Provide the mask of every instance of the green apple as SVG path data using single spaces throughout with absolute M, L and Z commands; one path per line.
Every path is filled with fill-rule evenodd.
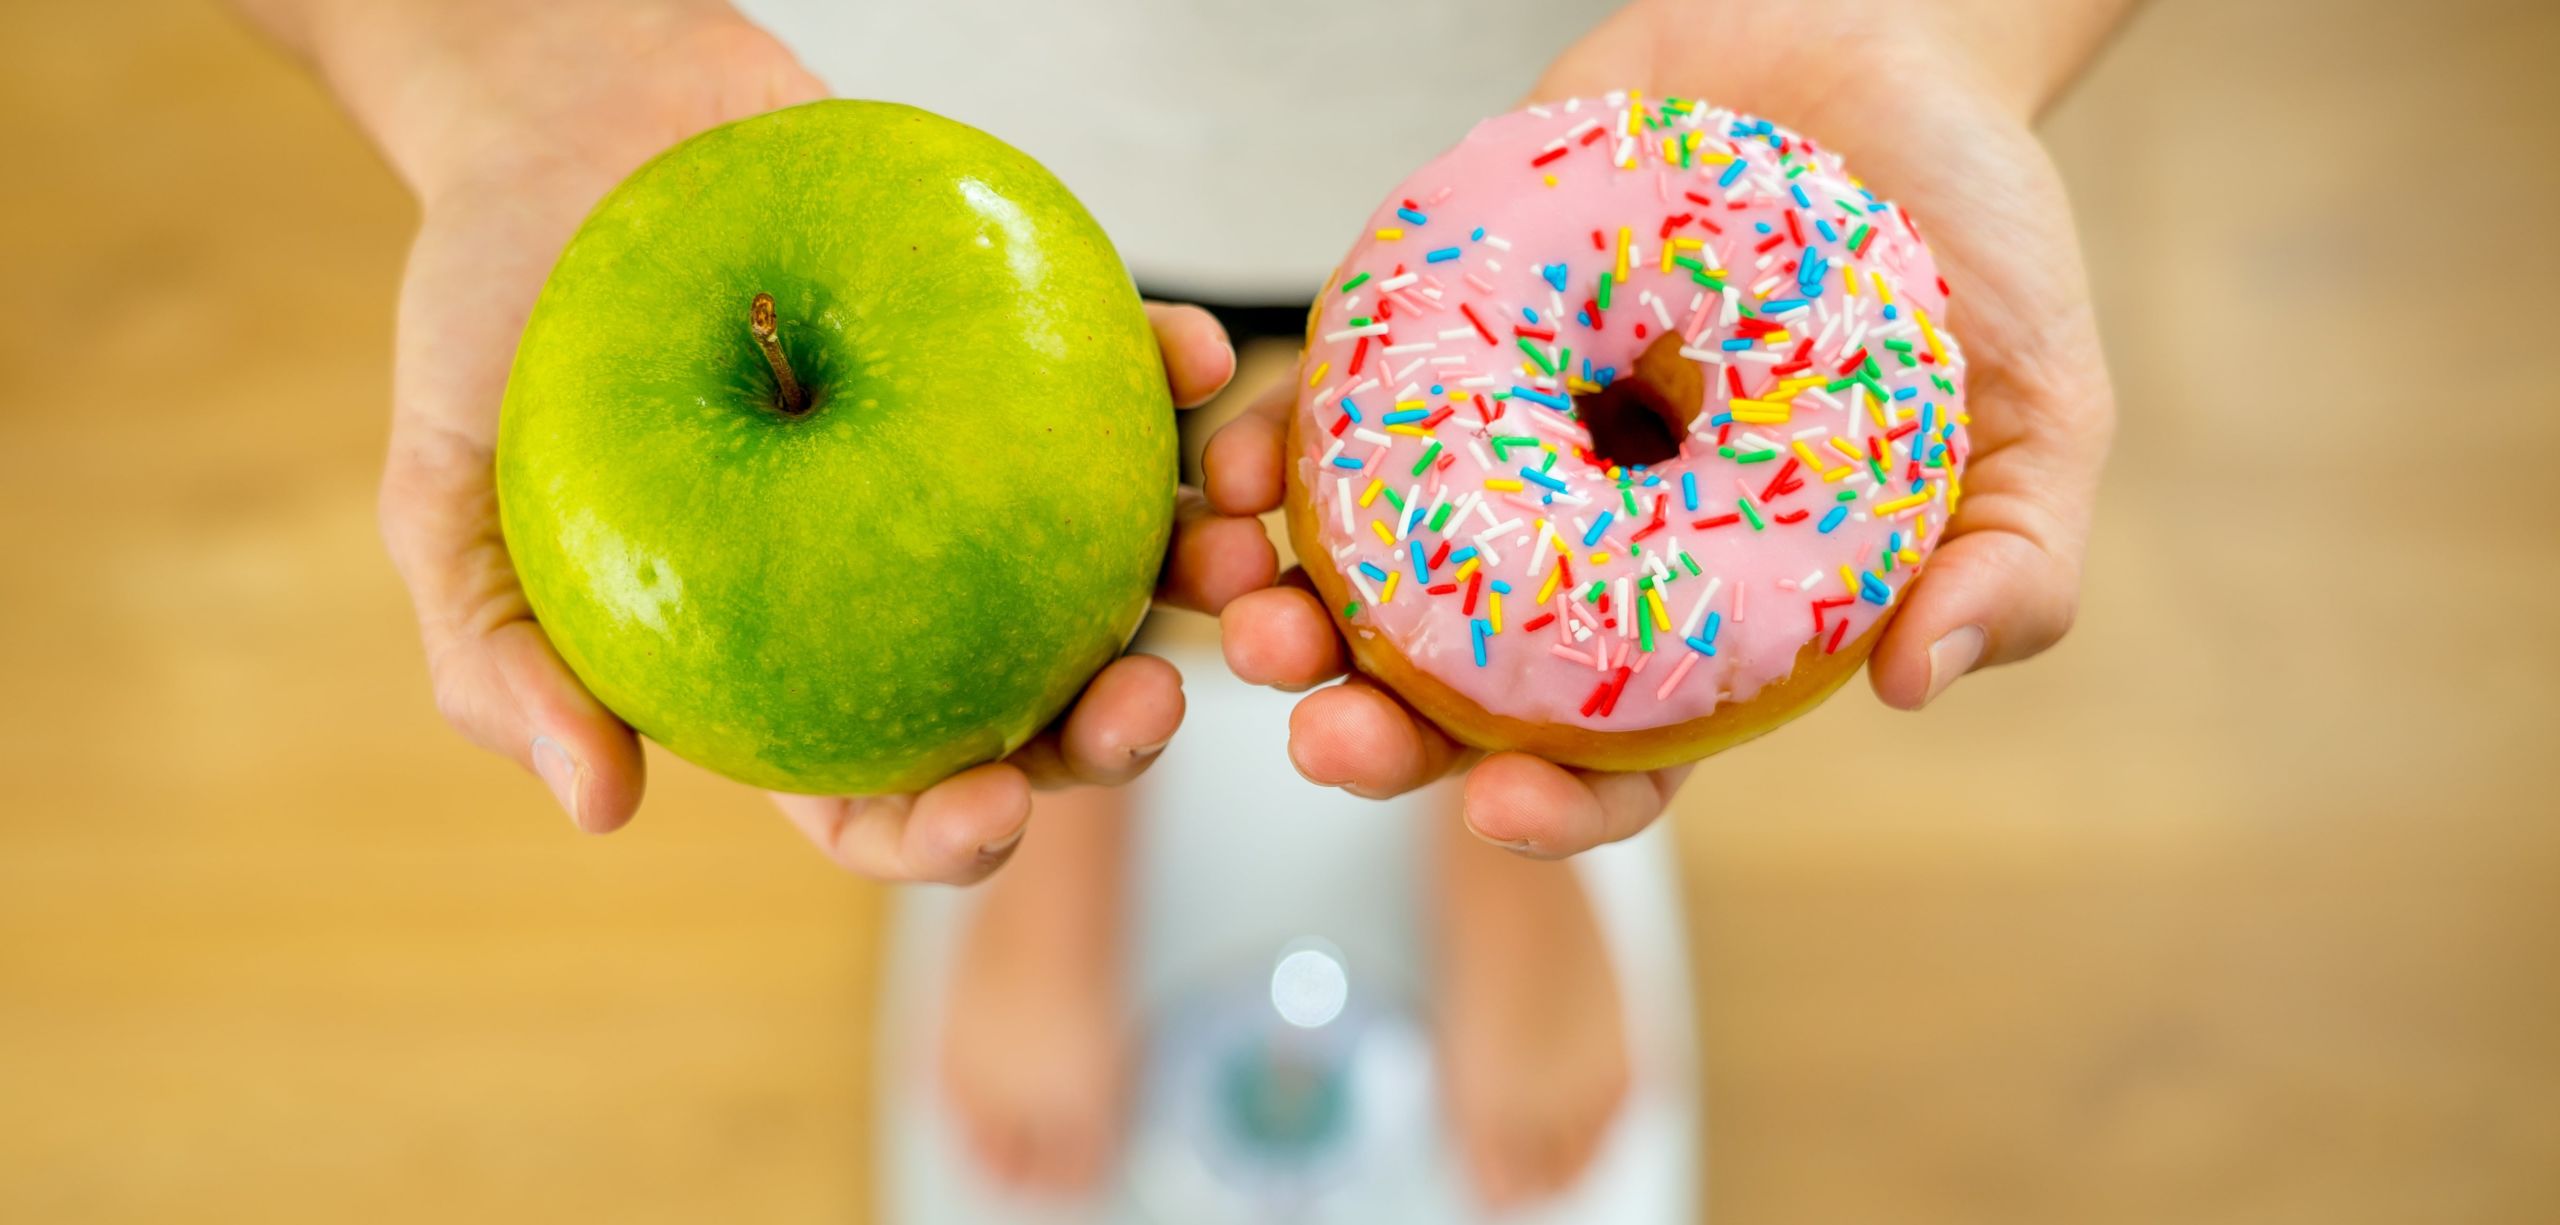
M 1127 270 L 1099 226 L 1056 178 L 1023 153 L 980 131 L 912 107 L 827 100 L 744 120 L 689 139 L 638 170 L 593 211 L 554 267 L 523 333 L 505 396 L 495 469 L 506 545 L 538 621 L 585 685 L 624 721 L 688 759 L 756 786 L 821 795 L 909 791 L 1014 750 L 1056 716 L 1129 639 L 1146 609 L 1171 528 L 1177 470 L 1175 423 L 1153 331 Z

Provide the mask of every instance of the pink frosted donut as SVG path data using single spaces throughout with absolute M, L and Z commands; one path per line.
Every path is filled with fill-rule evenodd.
M 1315 304 L 1292 431 L 1288 518 L 1295 547 L 1352 646 L 1357 663 L 1464 742 L 1596 768 L 1640 770 L 1694 759 L 1765 731 L 1809 708 L 1856 671 L 1958 504 L 1966 442 L 1962 350 L 1941 325 L 1949 292 L 1910 218 L 1861 187 L 1836 156 L 1784 129 L 1695 101 L 1617 94 L 1525 109 L 1486 121 L 1392 193 Z

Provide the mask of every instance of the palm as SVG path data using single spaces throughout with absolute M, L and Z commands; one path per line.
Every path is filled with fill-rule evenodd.
M 556 256 L 594 202 L 649 155 L 715 124 L 822 96 L 824 88 L 768 39 L 726 40 L 707 70 L 695 46 L 655 79 L 691 82 L 672 94 L 653 89 L 638 99 L 570 94 L 512 101 L 531 111 L 508 124 L 504 139 L 423 193 L 427 207 L 401 293 L 395 375 L 395 422 L 380 504 L 386 540 L 417 605 L 440 708 L 473 741 L 540 773 L 583 830 L 618 829 L 635 811 L 644 781 L 638 739 L 576 681 L 536 625 L 507 555 L 498 518 L 492 468 L 500 404 L 517 337 Z M 848 799 L 776 795 L 783 812 L 833 858 L 864 873 L 891 878 L 971 880 L 991 868 L 1023 824 L 1032 785 L 1122 781 L 1144 768 L 1182 716 L 1179 677 L 1162 661 L 1130 656 L 1104 670 L 1067 718 L 1009 761 L 970 771 L 916 795 Z M 1211 610 L 1227 596 L 1269 582 L 1270 550 L 1249 523 L 1225 523 L 1201 513 L 1195 497 L 1186 503 L 1162 597 Z M 1196 309 L 1150 307 L 1177 400 L 1196 403 L 1224 383 L 1233 362 L 1214 323 Z
M 1962 510 L 1871 659 L 1871 683 L 1889 704 L 1914 709 L 1968 667 L 2022 658 L 2046 647 L 2067 627 L 2076 595 L 2078 560 L 2112 412 L 2066 201 L 2053 168 L 2021 120 L 1926 73 L 1887 93 L 1843 88 L 1839 44 L 1794 30 L 1752 30 L 1749 9 L 1718 29 L 1716 12 L 1671 28 L 1612 22 L 1558 61 L 1536 97 L 1592 96 L 1631 87 L 1659 94 L 1705 94 L 1718 104 L 1765 114 L 1823 141 L 1920 220 L 1955 291 L 1950 329 L 1964 335 L 1970 367 L 1971 458 Z M 1563 855 L 1633 834 L 1656 816 L 1691 767 L 1624 776 L 1566 769 L 1514 752 L 1479 760 L 1385 691 L 1357 677 L 1303 699 L 1291 720 L 1291 757 L 1311 779 L 1366 795 L 1393 795 L 1466 766 L 1466 820 L 1482 837 L 1536 854 Z M 1341 673 L 1349 663 L 1327 615 L 1304 590 L 1283 588 L 1237 602 L 1224 617 L 1229 663 L 1249 681 L 1304 687 Z M 1267 401 L 1212 441 L 1210 493 L 1229 514 L 1266 510 L 1279 502 L 1286 395 Z M 1685 61 L 1680 41 L 1759 48 L 1722 82 L 1660 81 L 1657 66 Z
M 2053 164 L 2025 125 L 1952 88 L 1897 94 L 1898 105 L 1843 116 L 1845 127 L 1832 141 L 1875 186 L 1918 218 L 1953 292 L 1949 325 L 1966 343 L 1971 440 L 1962 509 L 1873 658 L 1870 677 L 1879 695 L 1898 707 L 1916 708 L 1930 693 L 1929 647 L 1958 626 L 1989 625 L 1995 632 L 1986 661 L 2001 662 L 2035 653 L 2061 635 L 2073 617 L 2091 499 L 2111 435 L 2114 411 L 2068 201 Z

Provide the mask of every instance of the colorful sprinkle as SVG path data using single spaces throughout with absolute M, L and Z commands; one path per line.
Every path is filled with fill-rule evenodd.
M 1324 542 L 1354 590 L 1341 614 L 1394 637 L 1464 620 L 1473 665 L 1503 668 L 1504 684 L 1569 685 L 1587 726 L 1652 727 L 1712 711 L 1725 694 L 1769 683 L 1805 643 L 1838 652 L 1885 616 L 1957 507 L 1967 453 L 1961 348 L 1937 327 L 1947 292 L 1909 219 L 1856 184 L 1834 154 L 1771 124 L 1684 99 L 1618 94 L 1491 120 L 1455 157 L 1488 151 L 1507 180 L 1412 181 L 1383 206 L 1318 312 L 1298 436 L 1333 479 L 1306 482 Z M 1592 416 L 1604 388 L 1658 375 L 1646 346 L 1672 337 L 1708 391 L 1674 457 L 1614 462 Z M 1557 219 L 1559 175 L 1603 213 Z M 1756 610 L 1750 639 L 1722 639 L 1725 621 L 1744 625 L 1746 605 Z M 1507 623 L 1503 605 L 1536 591 L 1524 621 Z

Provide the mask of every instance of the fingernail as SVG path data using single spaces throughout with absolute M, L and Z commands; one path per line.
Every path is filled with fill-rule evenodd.
M 1528 839 L 1504 840 L 1495 839 L 1483 833 L 1473 822 L 1462 818 L 1465 828 L 1470 835 L 1491 846 L 1516 853 L 1526 853 L 1532 850 L 1532 844 Z
M 577 766 L 564 747 L 548 736 L 539 736 L 531 744 L 531 758 L 535 771 L 542 778 L 573 823 L 583 829 L 577 802 Z
M 1239 366 L 1239 360 L 1233 341 L 1221 334 L 1221 343 L 1226 351 L 1229 369 L 1226 379 L 1220 381 L 1216 387 L 1202 394 L 1193 397 L 1178 406 L 1184 408 L 1195 408 L 1206 404 L 1215 399 L 1233 377 Z
M 1960 677 L 1970 671 L 1979 660 L 1985 647 L 1986 635 L 1983 627 L 1968 625 L 1948 633 L 1929 648 L 1929 678 L 1928 687 L 1921 704 L 1925 706 L 1934 700 Z
M 1171 737 L 1167 737 L 1147 745 L 1134 746 L 1127 750 L 1128 760 L 1135 761 L 1149 759 L 1162 752 L 1169 745 Z
M 991 867 L 1001 862 L 1019 843 L 1027 830 L 1027 823 L 1007 836 L 983 845 L 976 854 L 979 865 Z

